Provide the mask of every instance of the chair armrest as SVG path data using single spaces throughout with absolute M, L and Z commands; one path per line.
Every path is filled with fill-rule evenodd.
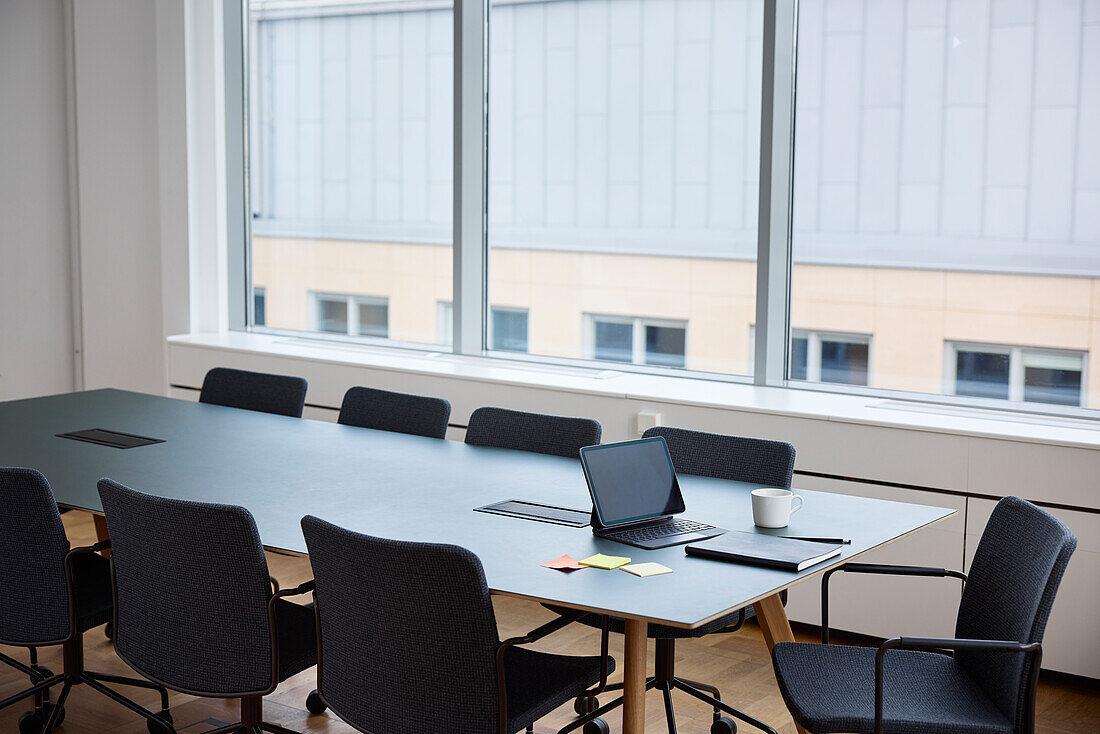
M 73 548 L 66 553 L 64 560 L 64 567 L 68 589 L 69 602 L 70 636 L 75 637 L 79 635 L 78 624 L 78 611 L 76 601 L 76 576 L 72 560 L 79 555 L 93 555 L 111 547 L 111 541 L 108 539 L 89 546 Z
M 270 605 L 273 605 L 276 600 L 291 596 L 306 594 L 315 590 L 315 580 L 309 580 L 294 588 L 277 590 L 272 596 Z M 269 577 L 269 582 L 274 580 Z
M 279 661 L 278 624 L 276 610 L 277 602 L 284 598 L 312 592 L 315 588 L 315 580 L 309 580 L 294 588 L 279 590 L 272 594 L 268 602 L 268 612 L 271 641 L 272 669 L 272 683 L 268 694 L 276 688 L 279 682 Z M 268 582 L 275 581 L 270 576 Z
M 829 644 L 829 581 L 834 573 L 841 572 L 888 575 L 931 577 L 938 577 L 943 578 L 950 577 L 959 579 L 965 583 L 968 576 L 962 572 L 944 568 L 887 564 L 847 563 L 840 566 L 826 571 L 822 576 L 821 611 L 821 622 L 822 644 Z
M 556 618 L 538 627 L 522 636 L 510 638 L 500 643 L 498 650 L 498 660 L 501 656 L 501 651 L 508 647 L 529 644 L 545 637 L 587 616 L 588 612 L 577 610 L 571 613 L 561 614 Z
M 110 549 L 112 545 L 110 539 L 98 542 L 93 545 L 73 548 L 66 554 L 66 558 L 70 555 L 84 553 L 98 553 L 102 551 Z
M 507 700 L 506 679 L 504 665 L 504 654 L 510 647 L 532 643 L 549 635 L 587 616 L 590 613 L 577 610 L 561 614 L 553 620 L 536 628 L 525 635 L 504 640 L 498 645 L 495 662 L 496 668 L 496 676 L 498 685 L 500 734 L 507 734 Z
M 979 650 L 1028 654 L 1034 656 L 1035 664 L 1030 672 L 1030 705 L 1033 712 L 1042 652 L 1040 642 L 1024 643 L 1013 641 L 972 639 L 909 637 L 898 637 L 885 640 L 877 650 L 875 664 L 875 734 L 883 734 L 884 718 L 883 704 L 884 662 L 886 652 L 892 649 L 941 650 Z M 1032 717 L 1031 730 L 1034 726 L 1034 721 Z

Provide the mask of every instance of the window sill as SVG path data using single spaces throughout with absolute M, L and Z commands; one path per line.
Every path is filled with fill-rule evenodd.
M 1088 449 L 1100 448 L 1100 421 L 1095 428 L 1087 420 L 1039 416 L 1033 419 L 1025 414 L 809 390 L 749 385 L 688 377 L 674 377 L 578 367 L 565 367 L 484 357 L 466 357 L 444 352 L 428 352 L 244 332 L 186 334 L 167 338 L 170 348 L 188 348 L 272 356 L 282 358 L 365 368 L 622 399 L 781 416 Z M 172 380 L 177 386 L 198 388 Z

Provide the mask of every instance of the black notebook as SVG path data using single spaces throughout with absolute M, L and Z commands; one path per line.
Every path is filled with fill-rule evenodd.
M 715 538 L 686 546 L 686 554 L 719 560 L 765 566 L 793 571 L 799 571 L 840 554 L 843 546 L 796 540 L 748 532 L 732 531 Z

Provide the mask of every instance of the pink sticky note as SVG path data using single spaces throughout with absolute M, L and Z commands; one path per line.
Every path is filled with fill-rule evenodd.
M 560 558 L 540 564 L 541 566 L 549 568 L 568 572 L 582 569 L 586 567 L 582 565 L 569 555 L 562 555 Z

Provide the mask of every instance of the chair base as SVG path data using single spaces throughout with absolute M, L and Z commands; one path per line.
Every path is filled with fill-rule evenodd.
M 62 643 L 65 673 L 45 677 L 37 664 L 37 650 L 31 647 L 31 665 L 27 666 L 1 653 L 0 660 L 31 677 L 32 687 L 0 701 L 0 710 L 32 696 L 35 698 L 35 711 L 42 711 L 44 704 L 50 704 L 50 689 L 58 684 L 63 685 L 56 701 L 50 708 L 41 734 L 51 734 L 64 715 L 64 705 L 73 686 L 83 684 L 147 719 L 151 727 L 158 724 L 164 732 L 175 732 L 170 719 L 168 693 L 164 687 L 145 680 L 98 673 L 84 670 L 82 640 L 78 638 Z M 153 690 L 161 695 L 161 711 L 156 713 L 151 712 L 105 685 L 109 683 Z
M 249 696 L 241 699 L 241 721 L 206 732 L 203 734 L 261 734 L 266 731 L 272 734 L 300 734 L 300 733 L 272 723 L 263 721 L 263 713 L 262 709 L 263 701 L 262 696 Z
M 721 701 L 719 690 L 714 686 L 674 676 L 675 640 L 658 638 L 656 642 L 655 675 L 646 679 L 645 691 L 660 690 L 664 700 L 667 726 L 669 734 L 677 734 L 672 694 L 673 690 L 679 690 L 712 706 L 714 710 L 714 721 L 718 722 L 723 712 L 770 734 L 778 734 L 775 730 L 765 723 Z M 624 700 L 621 696 L 615 700 L 590 711 L 561 729 L 557 734 L 564 734 L 579 729 L 591 721 L 622 705 Z M 601 692 L 623 690 L 622 682 L 601 686 L 588 693 L 584 698 L 593 698 Z

